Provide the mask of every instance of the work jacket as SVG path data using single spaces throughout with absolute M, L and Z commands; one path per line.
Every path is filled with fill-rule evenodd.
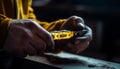
M 19 19 L 17 20 L 22 19 L 32 19 L 36 21 L 38 22 L 36 23 L 38 23 L 47 30 L 50 31 L 56 29 L 54 30 L 59 30 L 61 25 L 67 20 L 63 19 L 62 19 L 48 23 L 49 22 L 42 22 L 37 20 L 36 17 L 33 12 L 34 12 L 31 6 L 32 2 L 32 0 L 0 0 L 0 49 L 3 48 L 7 35 L 7 33 L 9 29 L 10 23 L 12 19 Z

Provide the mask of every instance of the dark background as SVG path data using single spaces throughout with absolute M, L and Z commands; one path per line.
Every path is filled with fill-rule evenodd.
M 39 20 L 42 21 L 46 21 L 50 22 L 59 19 L 67 18 L 73 15 L 76 15 L 82 17 L 85 21 L 85 22 L 88 26 L 92 28 L 93 32 L 93 39 L 88 48 L 79 54 L 82 55 L 87 56 L 100 59 L 107 60 L 107 61 L 120 62 L 120 53 L 119 55 L 120 49 L 120 33 L 119 29 L 120 29 L 119 25 L 120 21 L 120 1 L 118 0 L 33 0 L 33 4 L 34 12 Z

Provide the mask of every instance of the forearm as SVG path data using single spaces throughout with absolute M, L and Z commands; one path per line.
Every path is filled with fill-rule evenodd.
M 56 21 L 51 22 L 49 23 L 50 22 L 39 21 L 35 15 L 34 12 L 33 8 L 31 7 L 32 3 L 32 1 L 29 1 L 28 5 L 29 3 L 28 7 L 29 6 L 28 8 L 29 12 L 28 19 L 31 19 L 35 21 L 40 24 L 43 28 L 49 31 L 55 30 L 59 30 L 61 25 L 67 20 L 65 19 L 60 19 Z

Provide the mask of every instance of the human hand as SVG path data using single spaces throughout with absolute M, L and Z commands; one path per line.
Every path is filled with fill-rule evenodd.
M 77 35 L 76 35 L 72 38 L 68 40 L 64 40 L 56 41 L 55 42 L 56 47 L 62 48 L 63 50 L 74 53 L 78 53 L 83 51 L 84 50 L 88 47 L 89 43 L 92 39 L 92 31 L 89 27 L 85 25 L 83 19 L 80 17 L 76 16 L 73 16 L 69 17 L 65 23 L 61 26 L 61 30 L 65 29 L 66 30 L 78 31 L 81 32 Z
M 34 55 L 42 53 L 47 50 L 51 50 L 55 47 L 53 47 L 54 43 L 53 39 L 50 33 L 43 28 L 38 24 L 35 21 L 31 20 L 27 19 L 29 20 L 12 20 L 11 23 L 10 28 L 8 33 L 8 37 L 7 38 L 4 46 L 4 50 L 9 52 L 15 55 L 16 56 L 23 57 L 27 55 L 27 54 L 32 55 Z

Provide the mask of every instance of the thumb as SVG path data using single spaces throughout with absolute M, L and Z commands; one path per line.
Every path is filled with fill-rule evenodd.
M 77 30 L 75 31 L 79 30 L 79 31 L 84 29 L 85 27 L 84 20 L 80 17 L 76 16 L 72 16 L 68 18 L 66 22 L 62 25 L 62 29 L 73 30 Z

